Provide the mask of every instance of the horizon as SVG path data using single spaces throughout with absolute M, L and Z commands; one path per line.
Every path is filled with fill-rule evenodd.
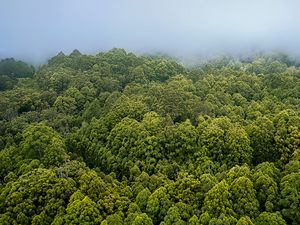
M 168 0 L 161 2 L 157 0 L 149 2 L 134 0 L 118 1 L 102 1 L 90 0 L 83 2 L 64 0 L 45 1 L 31 0 L 24 2 L 13 0 L 2 2 L 0 9 L 0 26 L 2 33 L 0 40 L 0 58 L 13 58 L 26 61 L 36 65 L 43 63 L 61 51 L 69 55 L 75 48 L 84 54 L 94 54 L 114 48 L 122 48 L 129 52 L 137 54 L 150 54 L 158 52 L 180 58 L 210 57 L 221 55 L 231 55 L 242 54 L 246 52 L 282 52 L 296 56 L 300 56 L 300 33 L 297 28 L 300 24 L 300 15 L 296 12 L 300 6 L 300 2 L 293 0 L 264 0 L 260 1 L 256 0 L 251 2 L 232 0 L 224 2 L 202 0 L 174 1 Z
M 127 54 L 132 53 L 137 56 L 154 57 L 161 57 L 170 59 L 175 61 L 179 63 L 185 67 L 188 67 L 200 65 L 204 63 L 216 60 L 229 57 L 235 60 L 242 60 L 249 57 L 253 59 L 263 57 L 275 57 L 282 55 L 287 56 L 291 60 L 295 60 L 300 63 L 300 55 L 293 54 L 285 51 L 271 50 L 266 51 L 260 50 L 256 50 L 232 53 L 225 52 L 213 55 L 187 55 L 183 56 L 173 55 L 169 53 L 157 51 L 150 52 L 138 52 L 130 51 L 126 49 L 122 48 L 113 48 L 103 51 L 99 51 L 92 53 L 84 53 L 77 49 L 72 50 L 67 53 L 60 51 L 55 54 L 50 56 L 42 61 L 36 62 L 24 59 L 11 56 L 0 58 L 0 61 L 9 59 L 13 59 L 17 61 L 25 62 L 26 64 L 31 65 L 36 69 L 43 65 L 47 65 L 49 60 L 58 55 L 62 53 L 67 57 L 71 55 L 75 51 L 79 51 L 83 55 L 91 56 L 95 56 L 100 53 L 105 53 L 110 51 L 114 49 L 120 49 L 124 50 Z

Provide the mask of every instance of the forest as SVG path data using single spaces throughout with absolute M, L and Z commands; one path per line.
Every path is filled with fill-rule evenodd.
M 108 51 L 90 55 L 82 54 L 77 49 L 67 56 L 61 52 L 36 68 L 24 62 L 9 58 L 0 61 L 0 225 L 7 225 L 98 225 L 285 225 L 300 225 L 300 60 L 284 53 L 258 53 L 236 57 L 226 56 L 203 61 L 189 67 L 171 57 L 159 55 L 139 55 L 115 48 Z

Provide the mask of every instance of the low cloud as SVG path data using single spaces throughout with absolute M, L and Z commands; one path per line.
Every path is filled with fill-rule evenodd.
M 300 55 L 300 15 L 298 11 L 300 7 L 300 2 L 296 0 L 229 0 L 225 1 L 215 0 L 154 0 L 150 1 L 132 0 L 114 0 L 110 1 L 98 0 L 75 1 L 71 0 L 55 0 L 49 1 L 29 0 L 25 1 L 11 0 L 1 2 L 0 7 L 0 57 L 14 57 L 35 62 L 41 62 L 61 51 L 69 53 L 75 48 L 84 53 L 93 53 L 117 47 L 136 52 L 153 52 L 158 51 L 179 56 L 206 56 L 226 53 L 235 54 L 240 52 L 256 50 L 278 50 Z

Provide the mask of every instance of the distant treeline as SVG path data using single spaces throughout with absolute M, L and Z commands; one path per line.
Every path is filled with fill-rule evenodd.
M 35 71 L 34 67 L 31 65 L 29 65 L 22 61 L 16 61 L 16 60 L 12 58 L 8 58 L 0 61 L 0 91 L 2 91 L 13 88 L 14 86 L 17 82 L 17 78 L 25 78 L 32 77 Z

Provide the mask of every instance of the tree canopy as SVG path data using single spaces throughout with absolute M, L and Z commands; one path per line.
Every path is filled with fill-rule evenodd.
M 300 224 L 300 62 L 284 54 L 261 54 L 246 58 L 230 57 L 220 57 L 188 67 L 171 57 L 138 55 L 115 48 L 95 55 L 85 55 L 75 49 L 69 56 L 61 52 L 36 70 L 24 62 L 8 59 L 0 60 L 0 224 L 50 224 L 54 225 L 71 224 L 83 224 L 116 225 L 120 224 L 153 225 L 193 225 L 236 224 L 243 225 L 288 224 L 295 225 Z

